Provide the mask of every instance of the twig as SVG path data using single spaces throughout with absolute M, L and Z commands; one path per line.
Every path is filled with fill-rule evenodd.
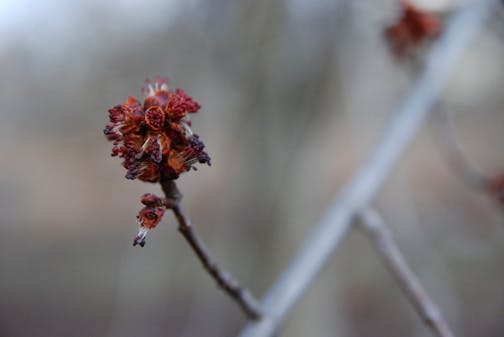
M 370 157 L 338 196 L 333 201 L 323 217 L 291 263 L 268 293 L 262 302 L 263 315 L 262 319 L 248 324 L 242 332 L 241 337 L 269 337 L 274 335 L 287 315 L 317 276 L 320 270 L 346 234 L 356 214 L 367 206 L 391 172 L 393 167 L 410 142 L 432 107 L 456 62 L 481 26 L 489 11 L 491 1 L 475 1 L 455 13 L 444 34 L 434 47 L 428 58 L 424 72 L 386 130 L 383 136 Z
M 392 274 L 394 276 L 420 316 L 428 327 L 439 337 L 454 337 L 453 333 L 444 319 L 439 308 L 422 286 L 405 260 L 393 238 L 391 231 L 378 212 L 372 209 L 366 209 L 360 213 L 360 227 L 364 229 Z
M 248 317 L 253 320 L 259 319 L 261 316 L 259 305 L 249 291 L 241 286 L 229 273 L 221 269 L 211 256 L 207 248 L 202 240 L 198 235 L 193 225 L 188 217 L 184 212 L 181 206 L 181 202 L 182 196 L 173 180 L 162 180 L 161 185 L 166 197 L 165 205 L 172 210 L 179 224 L 178 229 L 187 241 L 199 259 L 205 269 L 214 279 L 219 287 L 227 293 L 241 308 Z
M 448 163 L 457 174 L 462 178 L 465 183 L 474 188 L 487 190 L 490 183 L 489 179 L 481 172 L 473 166 L 471 164 L 466 158 L 456 137 L 452 120 L 450 118 L 448 109 L 446 103 L 441 100 L 438 103 L 438 108 L 435 114 L 434 113 L 435 121 L 434 126 L 441 149 L 445 155 Z

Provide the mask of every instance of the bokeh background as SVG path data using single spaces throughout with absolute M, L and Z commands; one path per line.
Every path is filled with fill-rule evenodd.
M 111 146 L 102 135 L 109 107 L 123 102 L 127 95 L 139 96 L 144 80 L 158 75 L 170 78 L 172 87 L 182 87 L 202 105 L 202 111 L 192 117 L 194 129 L 206 143 L 213 165 L 180 177 L 185 207 L 216 258 L 258 296 L 263 295 L 285 267 L 330 202 L 373 147 L 382 130 L 413 83 L 414 72 L 393 60 L 383 41 L 382 29 L 397 16 L 397 1 L 289 0 L 232 1 L 228 0 L 0 1 L 0 336 L 93 336 L 116 337 L 141 336 L 236 336 L 246 321 L 233 302 L 217 289 L 177 231 L 173 216 L 167 213 L 161 225 L 150 233 L 146 248 L 132 247 L 140 194 L 160 192 L 159 186 L 125 179 L 119 159 L 109 157 Z M 504 336 L 504 231 L 503 208 L 489 196 L 468 187 L 450 167 L 436 137 L 434 117 L 425 126 L 379 194 L 375 204 L 389 222 L 408 261 L 460 336 Z M 289 318 L 280 336 L 430 336 L 363 234 L 353 230 Z M 504 141 L 504 55 L 501 17 L 495 16 L 466 53 L 442 98 L 451 116 L 457 138 L 470 163 L 491 175 L 504 171 L 502 152 Z M 453 2 L 432 0 L 423 4 L 446 12 Z

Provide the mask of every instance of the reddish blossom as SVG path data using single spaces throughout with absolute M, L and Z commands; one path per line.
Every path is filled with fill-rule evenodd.
M 399 57 L 403 57 L 413 52 L 426 42 L 437 38 L 440 34 L 442 30 L 442 22 L 440 17 L 434 13 L 424 11 L 416 7 L 407 1 L 401 1 L 401 14 L 397 21 L 385 29 L 385 36 L 393 53 Z
M 151 129 L 155 131 L 159 131 L 164 127 L 165 121 L 165 113 L 161 107 L 159 106 L 152 106 L 146 110 L 145 113 L 145 121 L 146 123 L 150 128 Z
M 143 103 L 134 97 L 128 97 L 125 103 L 109 109 L 109 122 L 104 129 L 104 134 L 113 144 L 111 156 L 117 156 L 123 159 L 122 165 L 127 170 L 126 179 L 137 179 L 149 182 L 157 182 L 168 179 L 177 179 L 179 175 L 190 170 L 197 163 L 210 165 L 210 157 L 204 150 L 204 144 L 191 129 L 191 122 L 188 118 L 188 113 L 195 113 L 200 109 L 200 105 L 196 102 L 181 89 L 173 91 L 168 89 L 168 81 L 157 77 L 154 83 L 146 81 L 147 86 L 142 91 L 144 98 Z M 147 230 L 156 226 L 162 218 L 165 208 L 162 204 L 154 204 L 148 201 L 156 196 L 144 196 L 141 201 L 146 206 L 139 212 L 138 219 L 141 229 L 134 242 L 143 246 Z
M 175 120 L 178 120 L 186 116 L 187 112 L 191 113 L 195 113 L 200 109 L 200 105 L 196 102 L 192 100 L 192 98 L 187 95 L 182 89 L 176 89 L 175 94 L 170 95 L 167 102 L 167 106 L 169 111 L 170 117 Z
M 134 97 L 128 97 L 125 104 L 115 106 L 109 110 L 110 123 L 105 126 L 104 132 L 108 140 L 113 141 L 112 156 L 118 156 L 123 159 L 123 165 L 127 171 L 126 178 L 131 179 L 139 179 L 144 181 L 155 182 L 165 179 L 176 179 L 182 173 L 190 170 L 196 162 L 210 164 L 210 159 L 207 153 L 203 151 L 204 146 L 197 135 L 191 130 L 191 123 L 187 118 L 188 113 L 195 113 L 200 109 L 200 105 L 179 88 L 174 91 L 168 90 L 167 81 L 159 78 L 153 84 L 147 80 L 147 87 L 142 90 L 144 94 L 144 100 L 143 104 Z M 176 166 L 171 168 L 172 163 Z

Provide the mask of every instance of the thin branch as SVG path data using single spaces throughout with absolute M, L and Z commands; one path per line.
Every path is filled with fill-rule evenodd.
M 425 70 L 408 97 L 384 132 L 383 136 L 370 157 L 346 186 L 341 194 L 334 199 L 323 217 L 291 263 L 268 293 L 262 302 L 263 318 L 255 322 L 250 322 L 242 332 L 241 337 L 269 337 L 274 335 L 287 315 L 317 276 L 324 265 L 346 234 L 356 214 L 367 206 L 376 194 L 383 183 L 425 119 L 445 84 L 456 62 L 467 47 L 472 38 L 479 30 L 488 14 L 490 1 L 475 1 L 455 13 L 445 33 L 434 47 L 428 58 Z
M 489 179 L 479 170 L 472 165 L 467 159 L 462 150 L 461 146 L 458 142 L 454 128 L 453 122 L 450 118 L 448 108 L 446 103 L 441 100 L 438 103 L 438 109 L 434 115 L 435 119 L 434 125 L 440 148 L 445 156 L 448 163 L 457 174 L 462 178 L 465 183 L 471 187 L 479 189 L 487 190 L 490 183 Z
M 219 287 L 224 291 L 238 304 L 249 319 L 255 320 L 261 318 L 261 311 L 257 302 L 247 289 L 243 288 L 229 273 L 221 269 L 212 257 L 204 243 L 197 233 L 195 228 L 188 217 L 183 210 L 181 206 L 181 202 L 182 196 L 173 180 L 163 180 L 161 185 L 166 197 L 165 206 L 172 210 L 179 224 L 178 229 L 195 253 L 205 269 L 216 282 Z
M 364 229 L 369 236 L 375 247 L 393 276 L 394 276 L 419 315 L 428 327 L 432 330 L 434 334 L 440 337 L 454 337 L 454 334 L 443 317 L 439 308 L 423 287 L 405 260 L 393 238 L 392 232 L 378 212 L 372 209 L 366 209 L 360 213 L 360 227 Z

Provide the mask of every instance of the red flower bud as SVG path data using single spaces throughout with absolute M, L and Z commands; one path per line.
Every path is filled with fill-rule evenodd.
M 490 181 L 490 184 L 489 189 L 491 194 L 495 196 L 496 199 L 504 205 L 504 175 L 499 175 Z
M 385 36 L 394 54 L 399 57 L 403 57 L 410 53 L 427 41 L 432 40 L 438 37 L 442 30 L 442 22 L 439 16 L 433 13 L 430 13 L 417 8 L 408 2 L 402 0 L 402 12 L 400 18 L 390 26 L 385 29 Z
M 154 194 L 146 193 L 141 198 L 141 203 L 145 205 L 146 206 L 156 207 L 160 207 L 164 204 L 163 199 L 162 199 L 155 195 Z
M 153 130 L 158 131 L 162 129 L 165 123 L 165 114 L 161 107 L 157 106 L 153 106 L 148 109 L 145 113 L 145 121 L 148 126 Z
M 162 177 L 176 179 L 180 173 L 188 171 L 197 162 L 210 164 L 210 159 L 207 153 L 203 151 L 204 145 L 193 133 L 190 127 L 191 123 L 187 118 L 187 113 L 195 113 L 200 109 L 200 105 L 196 102 L 181 89 L 173 91 L 168 90 L 167 81 L 157 77 L 154 83 L 147 81 L 147 87 L 142 90 L 145 99 L 143 104 L 134 97 L 128 97 L 125 104 L 115 106 L 109 110 L 110 123 L 105 126 L 104 133 L 109 141 L 113 141 L 112 156 L 123 158 L 123 165 L 127 171 L 126 178 L 131 179 L 138 179 L 150 182 L 158 182 Z
M 163 200 L 155 195 L 149 193 L 142 195 L 141 202 L 146 206 L 142 208 L 137 216 L 137 220 L 139 225 L 139 232 L 135 237 L 133 243 L 134 246 L 138 244 L 143 247 L 145 244 L 146 235 L 150 229 L 155 228 L 162 218 L 166 209 Z

